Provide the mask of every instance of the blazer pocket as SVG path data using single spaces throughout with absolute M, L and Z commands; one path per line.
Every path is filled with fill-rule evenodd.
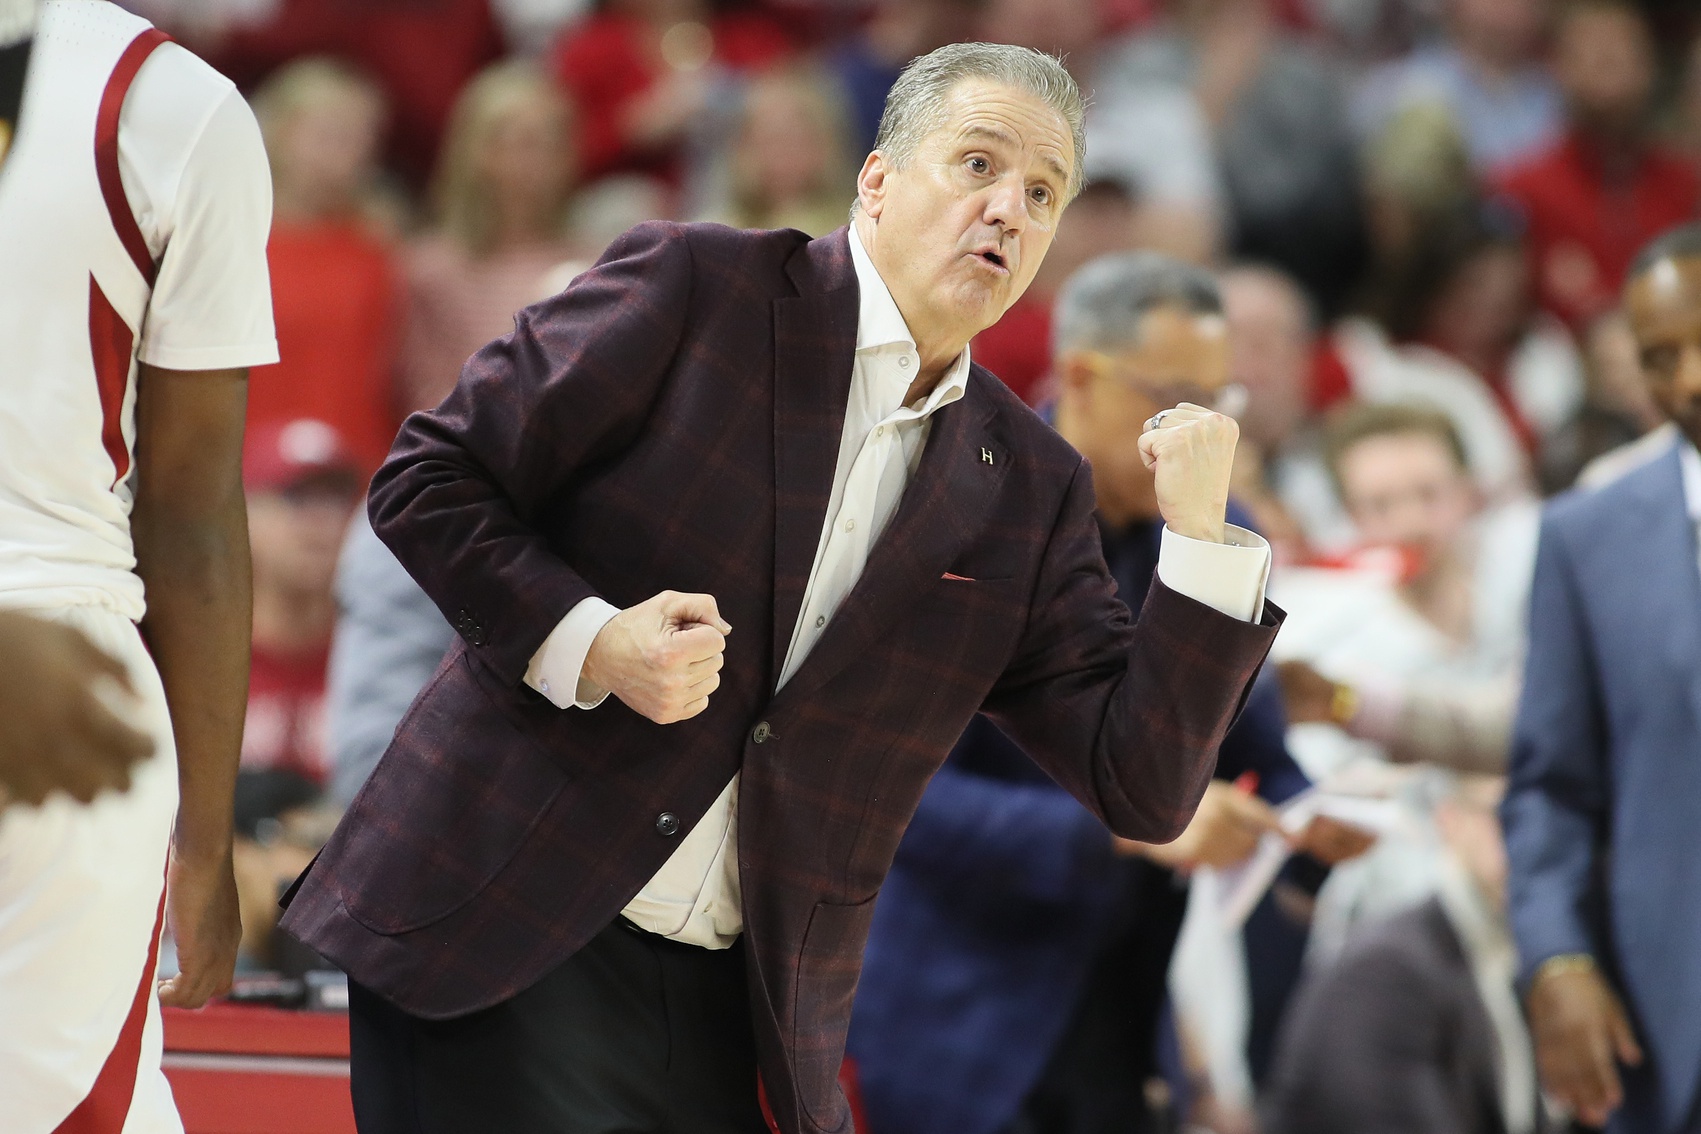
M 450 664 L 399 725 L 393 744 L 343 821 L 352 832 L 343 860 L 362 864 L 357 886 L 343 886 L 341 897 L 350 915 L 364 927 L 385 936 L 406 933 L 438 922 L 471 902 L 511 861 L 569 782 L 569 777 L 509 715 L 471 670 L 475 663 L 463 655 Z
M 826 1132 L 849 1127 L 848 1111 L 841 1100 L 837 1085 L 845 1051 L 847 1031 L 874 908 L 874 896 L 856 904 L 818 903 L 811 913 L 799 954 L 793 1020 L 793 1062 L 799 1093 L 813 1123 Z

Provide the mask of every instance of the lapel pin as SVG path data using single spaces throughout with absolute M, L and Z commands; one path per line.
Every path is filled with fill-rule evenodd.
M 983 446 L 980 450 L 981 460 L 988 465 L 994 465 L 994 456 L 991 450 Z

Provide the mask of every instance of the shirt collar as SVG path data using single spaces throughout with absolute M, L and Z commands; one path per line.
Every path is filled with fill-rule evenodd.
M 1679 439 L 1679 459 L 1683 489 L 1687 511 L 1692 521 L 1701 523 L 1701 454 L 1692 443 L 1685 439 Z
M 850 249 L 860 294 L 856 346 L 858 352 L 899 344 L 915 351 L 915 341 L 889 289 L 873 264 L 853 222 L 848 231 Z M 921 412 L 927 413 L 962 397 L 966 391 L 970 362 L 970 349 L 966 345 L 947 373 L 924 403 Z

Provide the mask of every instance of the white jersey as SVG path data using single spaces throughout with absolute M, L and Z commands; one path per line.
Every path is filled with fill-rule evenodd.
M 145 602 L 131 544 L 137 363 L 190 371 L 246 367 L 277 361 L 265 252 L 271 205 L 269 172 L 256 122 L 232 84 L 142 20 L 103 0 L 50 0 L 42 7 L 16 140 L 0 176 L 0 605 L 57 606 L 98 603 L 140 621 Z

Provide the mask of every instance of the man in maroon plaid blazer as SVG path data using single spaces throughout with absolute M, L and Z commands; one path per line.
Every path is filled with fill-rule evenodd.
M 811 242 L 803 234 L 650 223 L 631 231 L 565 293 L 518 314 L 515 332 L 478 353 L 441 407 L 409 418 L 371 493 L 372 523 L 460 633 L 328 846 L 291 895 L 284 926 L 351 974 L 355 1110 L 363 1133 L 503 1131 L 835 1134 L 852 1126 L 837 1078 L 872 905 L 923 788 L 973 714 L 982 709 L 1120 836 L 1164 842 L 1183 830 L 1210 778 L 1218 746 L 1272 641 L 1279 616 L 1262 606 L 1268 547 L 1223 521 L 1236 428 L 1228 418 L 1185 404 L 1138 428 L 1168 527 L 1155 585 L 1137 622 L 1117 600 L 1101 554 L 1090 475 L 1081 458 L 967 354 L 968 338 L 996 320 L 1031 280 L 1081 171 L 1081 97 L 1058 61 L 1021 48 L 958 44 L 912 62 L 891 93 L 877 148 L 862 167 L 852 227 Z

